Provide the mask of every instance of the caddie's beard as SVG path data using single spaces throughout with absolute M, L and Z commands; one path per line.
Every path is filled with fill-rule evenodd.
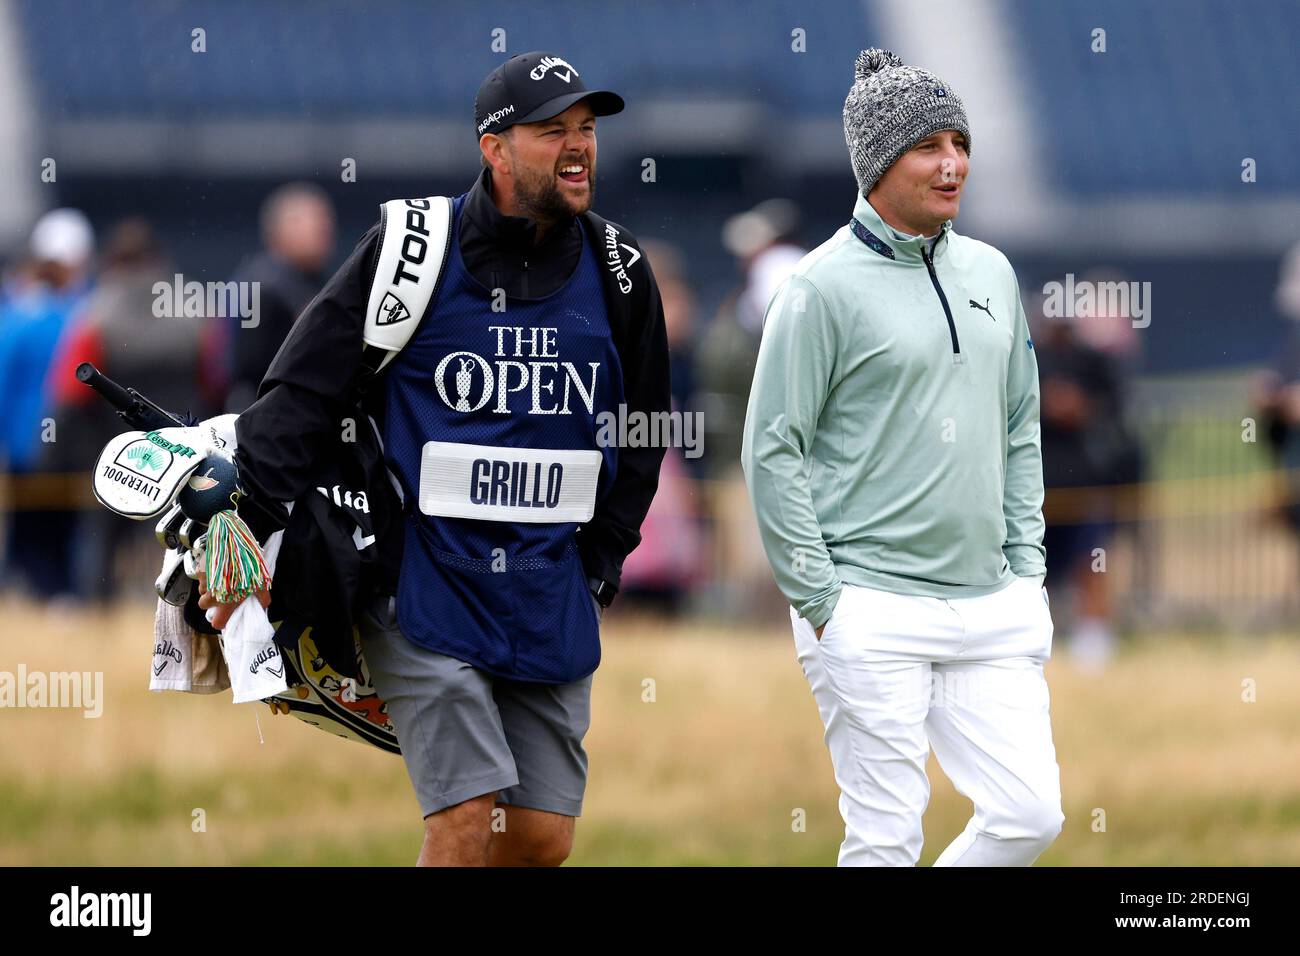
M 531 173 L 517 178 L 515 185 L 515 204 L 522 215 L 549 226 L 565 222 L 571 218 L 590 209 L 594 201 L 594 167 L 589 167 L 585 199 L 580 208 L 575 209 L 556 183 L 557 174 L 554 170 L 549 173 Z

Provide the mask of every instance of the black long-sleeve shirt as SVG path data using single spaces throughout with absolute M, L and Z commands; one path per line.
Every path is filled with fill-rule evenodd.
M 258 391 L 258 400 L 238 418 L 236 463 L 249 498 L 239 509 L 260 541 L 287 523 L 287 512 L 279 502 L 295 500 L 314 486 L 318 464 L 337 443 L 340 418 L 346 415 L 361 368 L 363 329 L 380 232 L 378 223 L 364 234 L 349 257 L 303 312 L 276 355 Z M 550 229 L 538 241 L 535 221 L 501 214 L 490 195 L 490 169 L 485 169 L 469 192 L 461 214 L 459 244 L 467 270 L 488 289 L 502 288 L 508 297 L 534 299 L 546 297 L 564 285 L 576 269 L 585 237 L 577 217 Z M 577 542 L 586 572 L 617 587 L 624 559 L 640 542 L 639 529 L 656 490 L 663 448 L 620 448 L 616 482 L 590 521 L 580 529 Z M 630 329 L 615 329 L 614 338 L 623 371 L 625 400 L 629 411 L 669 411 L 669 364 L 661 299 L 647 263 L 649 290 L 645 315 L 633 316 Z M 363 395 L 362 410 L 383 427 L 385 382 L 382 373 Z M 380 542 L 381 560 L 394 581 L 402 550 L 395 534 Z

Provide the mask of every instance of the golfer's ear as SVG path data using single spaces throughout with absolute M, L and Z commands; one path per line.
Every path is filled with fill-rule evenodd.
M 494 172 L 509 173 L 509 157 L 503 137 L 497 134 L 485 133 L 480 139 L 479 144 L 485 163 L 493 168 Z

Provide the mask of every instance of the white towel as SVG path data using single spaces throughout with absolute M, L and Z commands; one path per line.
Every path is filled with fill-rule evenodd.
M 223 632 L 223 649 L 229 670 L 235 704 L 263 699 L 288 690 L 284 664 L 266 610 L 255 595 L 250 595 L 233 612 Z M 270 536 L 263 551 L 267 569 L 273 574 L 283 534 L 281 529 Z M 209 622 L 217 609 L 211 609 L 207 613 Z
M 184 620 L 183 608 L 170 605 L 159 598 L 154 623 L 154 648 L 149 689 L 153 691 L 171 690 L 187 692 L 192 691 L 192 656 L 194 632 Z
M 201 694 L 217 693 L 231 686 L 227 667 L 216 635 L 200 634 L 188 626 L 184 619 L 183 609 L 159 600 L 154 623 L 154 653 L 151 665 L 150 691 L 174 691 Z
M 235 703 L 260 700 L 288 690 L 284 665 L 266 612 L 254 594 L 241 603 L 232 614 L 221 637 L 197 633 L 185 623 L 182 609 L 159 600 L 154 623 L 154 652 L 151 669 L 150 690 L 172 690 L 196 693 L 213 693 L 231 687 Z M 213 451 L 230 456 L 236 450 L 235 415 L 226 415 L 206 420 L 200 426 L 209 428 Z M 266 566 L 273 577 L 283 532 L 279 530 L 269 537 L 264 552 Z M 201 556 L 192 552 L 186 555 L 187 572 Z M 210 622 L 216 609 L 211 609 L 205 614 Z M 285 504 L 291 514 L 293 506 L 291 502 Z M 220 656 L 214 651 L 219 643 Z

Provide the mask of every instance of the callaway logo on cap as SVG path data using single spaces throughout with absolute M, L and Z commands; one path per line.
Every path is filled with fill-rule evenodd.
M 475 100 L 476 134 L 497 133 L 515 124 L 538 122 L 558 115 L 580 100 L 587 100 L 596 116 L 612 115 L 623 111 L 624 101 L 618 94 L 603 90 L 587 90 L 577 69 L 561 57 L 540 50 L 512 57 L 489 74 L 480 86 Z

